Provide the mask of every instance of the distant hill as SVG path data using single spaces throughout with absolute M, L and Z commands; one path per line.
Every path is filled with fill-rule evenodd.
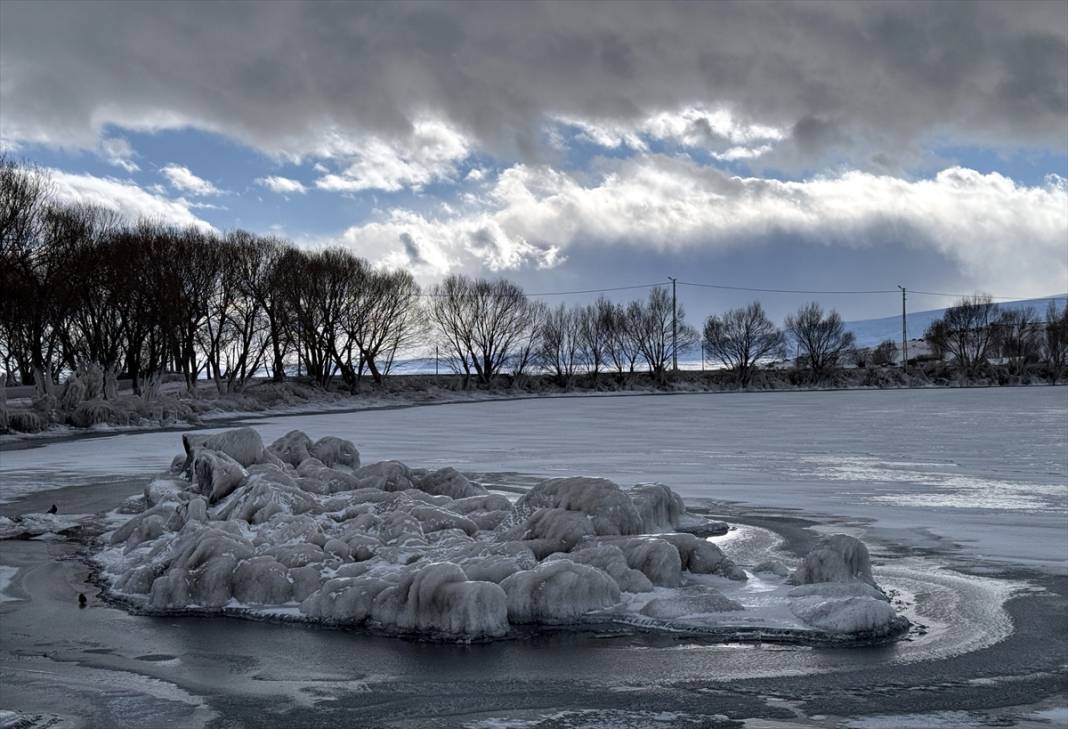
M 858 346 L 865 347 L 874 346 L 887 339 L 901 341 L 901 317 L 899 315 L 881 318 L 846 322 L 847 328 L 855 334 Z M 908 339 L 921 338 L 930 323 L 942 317 L 946 308 L 907 312 L 906 321 Z M 998 302 L 1000 309 L 1021 309 L 1029 306 L 1034 308 L 1039 318 L 1044 317 L 1049 298 Z M 1061 300 L 1058 305 L 1064 307 L 1064 300 L 1068 298 L 1068 293 L 1053 297 Z

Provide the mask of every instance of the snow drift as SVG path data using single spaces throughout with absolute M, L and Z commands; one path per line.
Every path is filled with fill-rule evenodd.
M 698 535 L 721 533 L 726 526 L 688 514 L 681 498 L 666 486 L 645 484 L 625 490 L 605 479 L 578 477 L 543 481 L 513 503 L 450 468 L 427 471 L 393 461 L 362 465 L 354 443 L 334 436 L 314 441 L 295 430 L 266 447 L 254 429 L 243 428 L 208 436 L 188 434 L 170 472 L 150 481 L 141 497 L 114 514 L 138 512 L 108 534 L 95 560 L 111 596 L 146 612 L 260 615 L 449 640 L 485 640 L 506 636 L 522 625 L 628 624 L 677 631 L 761 626 L 794 632 L 871 638 L 895 634 L 905 625 L 875 584 L 865 545 L 841 534 L 827 539 L 786 581 L 778 574 L 761 572 L 758 602 L 746 597 L 745 583 L 751 576 L 713 543 Z

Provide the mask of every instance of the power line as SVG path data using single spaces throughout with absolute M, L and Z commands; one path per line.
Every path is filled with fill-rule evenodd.
M 1059 296 L 1036 297 L 1020 296 L 999 296 L 979 293 L 981 295 L 990 296 L 991 299 L 1014 300 L 1029 300 L 1040 301 L 1059 300 L 1065 298 L 1063 295 Z M 942 292 L 932 292 L 909 289 L 909 293 L 950 298 L 963 298 L 976 295 L 975 293 L 971 294 L 948 293 Z
M 678 281 L 683 286 L 699 286 L 703 288 L 720 288 L 732 291 L 756 291 L 760 294 L 802 294 L 825 295 L 858 295 L 881 294 L 897 294 L 897 288 L 884 288 L 865 290 L 837 291 L 819 291 L 811 289 L 789 288 L 756 288 L 748 286 L 729 286 L 722 284 L 698 284 L 691 281 Z
M 789 289 L 752 287 L 706 283 L 677 280 L 677 285 L 723 290 L 749 292 L 806 295 L 875 295 L 898 294 L 901 289 L 841 290 Z M 534 292 L 524 292 L 529 297 L 541 297 L 578 295 L 666 287 L 671 280 L 669 276 L 669 281 L 611 287 L 574 290 Z M 1066 297 L 1062 296 L 1030 297 L 1026 296 L 989 295 L 991 299 L 1002 300 L 1025 300 L 1042 301 L 1059 300 Z M 974 292 L 970 294 L 925 291 L 908 289 L 909 293 L 950 298 L 963 298 L 978 295 Z M 423 292 L 418 295 L 427 298 L 448 298 L 450 294 L 437 294 L 430 292 Z
M 563 291 L 543 292 L 524 292 L 526 296 L 531 297 L 556 296 L 573 295 L 619 291 L 655 288 L 661 286 L 667 286 L 664 281 L 655 283 L 592 289 Z M 423 292 L 418 295 L 422 297 L 439 298 L 449 298 L 451 294 L 436 294 L 428 292 Z

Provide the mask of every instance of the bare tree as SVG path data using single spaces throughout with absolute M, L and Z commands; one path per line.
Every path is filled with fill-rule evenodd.
M 613 304 L 602 296 L 593 304 L 585 306 L 578 310 L 582 359 L 595 384 L 602 369 L 609 359 L 614 311 Z
M 1010 372 L 1016 375 L 1022 375 L 1028 362 L 1038 360 L 1040 353 L 1040 332 L 1036 320 L 1036 313 L 1033 307 L 1026 307 L 1019 309 L 1011 309 L 1003 311 L 998 319 L 993 323 L 995 339 L 1002 356 L 1006 358 Z
M 448 277 L 432 289 L 428 315 L 436 327 L 441 346 L 448 353 L 447 361 L 452 370 L 463 376 L 463 389 L 468 389 L 473 368 L 472 355 L 472 295 L 470 291 L 473 282 L 465 276 L 454 275 Z
M 825 315 L 823 310 L 817 302 L 811 302 L 786 318 L 785 327 L 797 344 L 814 379 L 818 380 L 824 377 L 837 366 L 842 357 L 853 347 L 855 338 L 852 332 L 847 331 L 841 318 L 837 311 L 832 310 Z
M 40 242 L 45 210 L 51 201 L 51 186 L 48 176 L 38 169 L 22 167 L 0 153 L 0 258 L 6 265 L 27 255 Z
M 754 302 L 746 306 L 728 311 L 722 316 L 709 316 L 704 324 L 703 345 L 706 353 L 732 371 L 740 388 L 749 387 L 753 372 L 761 360 L 785 355 L 785 338 L 783 332 L 769 320 L 759 302 Z
M 431 292 L 430 314 L 447 348 L 465 377 L 464 384 L 466 389 L 473 370 L 481 384 L 489 385 L 511 357 L 513 348 L 522 341 L 524 333 L 528 331 L 531 315 L 530 303 L 520 288 L 511 282 L 500 280 L 491 282 L 483 279 L 472 280 L 460 275 L 454 275 L 447 278 Z
M 954 306 L 947 309 L 941 320 L 940 325 L 929 327 L 926 336 L 936 348 L 951 355 L 957 364 L 963 377 L 971 376 L 979 365 L 986 362 L 994 331 L 993 324 L 998 315 L 998 306 L 992 302 L 991 296 L 977 295 L 963 298 Z
M 882 342 L 872 350 L 871 359 L 873 364 L 877 366 L 884 366 L 892 364 L 896 362 L 898 351 L 898 346 L 896 342 L 890 338 Z
M 354 283 L 356 300 L 352 302 L 349 332 L 359 349 L 361 357 L 377 384 L 391 368 L 398 351 L 412 345 L 423 330 L 422 313 L 418 305 L 421 289 L 408 271 L 372 271 L 366 268 Z
M 1050 368 L 1051 384 L 1056 384 L 1068 365 L 1068 303 L 1059 311 L 1055 300 L 1048 303 L 1046 314 L 1046 319 L 1043 330 L 1042 345 L 1044 356 Z
M 194 228 L 187 228 L 180 231 L 173 242 L 171 259 L 167 269 L 169 295 L 164 310 L 167 322 L 165 329 L 172 339 L 170 350 L 184 379 L 187 391 L 193 396 L 197 396 L 197 382 L 206 365 L 200 356 L 200 334 L 209 313 L 209 303 L 216 282 L 215 257 L 212 253 L 219 240 L 216 235 Z
M 112 248 L 115 256 L 128 263 L 126 294 L 129 306 L 127 347 L 125 358 L 127 371 L 131 378 L 135 394 L 142 395 L 144 383 L 149 385 L 148 394 L 153 390 L 168 362 L 175 359 L 171 346 L 175 339 L 171 333 L 171 327 L 176 321 L 174 304 L 177 300 L 180 287 L 171 261 L 175 260 L 181 235 L 179 230 L 141 220 L 135 227 L 124 229 L 113 239 Z
M 560 384 L 569 389 L 580 362 L 582 333 L 581 316 L 577 310 L 568 307 L 562 303 L 556 308 L 550 310 L 542 323 L 540 338 L 541 342 L 540 349 L 543 362 L 552 369 Z
M 286 307 L 285 289 L 283 285 L 284 275 L 281 266 L 288 250 L 287 244 L 277 239 L 246 234 L 247 238 L 241 239 L 245 250 L 239 271 L 239 280 L 243 295 L 251 299 L 262 314 L 266 328 L 266 338 L 270 345 L 269 361 L 272 380 L 276 382 L 284 381 L 286 358 L 292 348 L 292 340 L 286 322 L 289 312 Z
M 685 313 L 681 305 L 676 309 L 677 332 L 673 332 L 673 322 L 672 299 L 666 288 L 656 287 L 651 290 L 647 300 L 628 310 L 630 325 L 634 327 L 634 335 L 639 350 L 651 373 L 661 385 L 665 382 L 668 366 L 675 354 L 680 353 L 693 346 L 698 340 L 696 330 L 685 323 Z
M 117 380 L 127 348 L 130 320 L 133 315 L 129 293 L 130 281 L 130 265 L 115 241 L 121 234 L 118 215 L 111 211 L 91 206 L 73 206 L 64 209 L 66 218 L 62 236 L 53 240 L 56 255 L 65 262 L 67 273 L 59 289 L 52 292 L 57 302 L 57 313 L 53 325 L 62 344 L 64 366 L 71 371 L 95 364 L 102 371 L 106 385 L 103 391 L 104 397 L 111 398 L 117 394 Z
M 549 314 L 549 308 L 544 302 L 531 300 L 528 305 L 527 327 L 517 339 L 509 364 L 514 386 L 522 379 L 529 369 L 533 369 L 542 365 L 540 346 L 541 327 Z
M 607 335 L 607 357 L 616 370 L 617 378 L 622 381 L 625 373 L 633 373 L 640 351 L 635 333 L 641 318 L 641 306 L 635 302 L 626 308 L 621 304 L 613 304 L 610 309 L 604 312 Z

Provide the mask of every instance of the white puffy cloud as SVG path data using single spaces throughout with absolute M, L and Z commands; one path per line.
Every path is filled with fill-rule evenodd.
M 660 110 L 630 123 L 611 119 L 598 120 L 559 116 L 556 122 L 576 128 L 586 140 L 607 148 L 626 146 L 636 150 L 646 150 L 650 140 L 663 141 L 689 147 L 712 147 L 728 145 L 750 145 L 783 140 L 787 135 L 783 129 L 770 125 L 754 123 L 741 118 L 726 108 L 711 108 L 696 103 L 673 110 Z
M 72 204 L 90 204 L 114 211 L 131 223 L 143 219 L 181 227 L 190 226 L 212 231 L 212 226 L 191 212 L 190 204 L 184 200 L 171 200 L 159 194 L 148 191 L 131 182 L 80 174 L 73 174 L 56 170 L 46 170 L 57 202 Z
M 657 111 L 633 122 L 615 121 L 610 119 L 594 120 L 570 117 L 556 117 L 556 123 L 574 129 L 582 140 L 610 149 L 625 147 L 641 152 L 648 151 L 651 142 L 662 142 L 690 148 L 707 150 L 714 158 L 726 161 L 757 158 L 768 153 L 789 136 L 785 130 L 774 126 L 746 121 L 726 108 L 712 108 L 702 105 L 691 105 L 670 111 Z M 556 145 L 562 148 L 567 144 L 557 130 L 552 130 L 556 135 Z
M 409 135 L 399 139 L 370 138 L 354 144 L 340 137 L 329 139 L 319 150 L 320 156 L 340 156 L 349 158 L 349 165 L 339 174 L 326 174 L 316 182 L 317 187 L 330 191 L 352 192 L 370 190 L 396 191 L 406 187 L 418 188 L 435 181 L 455 178 L 456 165 L 470 154 L 470 144 L 466 137 L 454 128 L 439 120 L 424 118 L 415 122 Z
M 917 248 L 935 250 L 978 287 L 1027 292 L 1062 291 L 1068 278 L 1068 190 L 1057 178 L 1039 186 L 1022 186 L 997 173 L 984 174 L 959 167 L 946 169 L 929 179 L 912 180 L 853 171 L 798 182 L 736 177 L 681 159 L 650 155 L 619 162 L 592 183 L 548 167 L 517 165 L 503 172 L 485 199 L 452 214 L 431 218 L 411 211 L 393 210 L 380 220 L 347 229 L 342 239 L 370 258 L 386 258 L 395 265 L 408 262 L 400 236 L 407 233 L 418 245 L 420 258 L 437 272 L 481 264 L 493 270 L 554 266 L 579 246 L 611 244 L 656 250 L 708 249 L 758 245 L 772 238 L 791 238 L 805 244 L 862 247 L 881 245 L 890 237 Z
M 197 176 L 186 166 L 175 164 L 170 164 L 163 167 L 160 171 L 167 179 L 169 183 L 174 189 L 197 196 L 219 195 L 223 192 L 212 183 Z
M 256 183 L 276 193 L 283 194 L 302 194 L 306 193 L 307 189 L 300 181 L 278 176 L 269 176 L 256 179 Z
M 393 266 L 423 266 L 425 274 L 432 277 L 455 270 L 488 270 L 494 272 L 508 271 L 524 267 L 551 268 L 562 261 L 559 247 L 550 244 L 539 246 L 524 240 L 520 234 L 504 230 L 494 215 L 489 213 L 458 215 L 445 219 L 429 217 L 412 211 L 394 209 L 382 220 L 350 228 L 341 236 L 341 241 L 355 250 L 359 255 Z

